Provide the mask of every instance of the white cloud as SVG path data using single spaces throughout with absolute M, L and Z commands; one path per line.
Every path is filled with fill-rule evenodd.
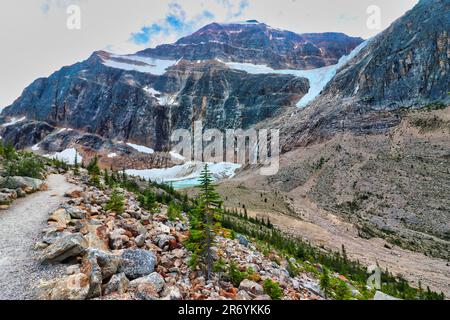
M 86 59 L 93 51 L 104 49 L 122 53 L 134 52 L 156 44 L 173 42 L 180 37 L 212 21 L 224 22 L 237 20 L 256 19 L 273 26 L 299 32 L 313 32 L 338 31 L 367 38 L 377 32 L 366 28 L 366 10 L 369 5 L 378 5 L 382 10 L 382 27 L 384 28 L 415 4 L 418 0 L 403 0 L 399 1 L 385 0 L 246 0 L 247 6 L 242 6 L 243 0 L 34 0 L 2 0 L 2 8 L 0 12 L 0 36 L 2 49 L 0 59 L 0 108 L 8 105 L 21 94 L 22 90 L 38 77 L 46 77 L 59 68 Z M 185 28 L 180 30 L 175 28 L 150 38 L 147 45 L 138 45 L 130 41 L 131 34 L 138 32 L 142 27 L 157 23 L 163 23 L 167 15 L 174 12 L 185 24 Z M 78 4 L 81 8 L 81 30 L 68 30 L 66 26 L 67 15 L 66 10 L 69 4 Z M 211 13 L 213 17 L 204 14 L 205 10 Z

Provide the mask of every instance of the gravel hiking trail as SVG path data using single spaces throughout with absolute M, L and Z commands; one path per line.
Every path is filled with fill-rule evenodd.
M 50 175 L 46 182 L 49 187 L 47 191 L 38 192 L 21 199 L 16 200 L 8 210 L 0 211 L 0 300 L 28 300 L 36 298 L 34 287 L 38 284 L 40 278 L 44 278 L 48 279 L 59 273 L 58 267 L 41 265 L 37 260 L 38 254 L 33 248 L 34 244 L 38 239 L 41 231 L 45 228 L 47 219 L 52 211 L 56 210 L 63 201 L 64 193 L 69 190 L 75 187 L 66 181 L 64 175 Z

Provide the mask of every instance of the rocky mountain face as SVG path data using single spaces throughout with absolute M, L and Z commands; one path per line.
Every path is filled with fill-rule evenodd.
M 172 130 L 178 128 L 190 128 L 195 120 L 202 120 L 207 126 L 221 129 L 248 127 L 273 116 L 285 107 L 294 105 L 309 89 L 308 80 L 289 75 L 253 75 L 240 71 L 230 69 L 224 64 L 216 61 L 192 62 L 183 60 L 175 63 L 159 75 L 127 69 L 139 65 L 138 61 L 125 58 L 120 58 L 104 52 L 97 52 L 84 62 L 63 68 L 48 78 L 38 79 L 25 90 L 20 98 L 2 112 L 3 117 L 25 116 L 28 121 L 46 122 L 45 126 L 68 127 L 109 139 L 124 140 L 152 147 L 158 151 L 167 150 L 169 138 Z M 9 138 L 19 147 L 32 146 L 36 141 L 21 140 L 20 131 L 15 129 L 16 136 L 9 134 Z M 126 62 L 115 69 L 106 64 Z M 35 135 L 40 138 L 43 134 L 37 131 Z M 42 128 L 42 124 L 35 129 Z
M 450 34 L 450 2 L 446 0 L 423 0 L 379 35 L 369 40 L 367 44 L 356 57 L 338 71 L 335 77 L 327 85 L 320 96 L 304 110 L 297 110 L 293 116 L 291 112 L 274 122 L 281 127 L 286 139 L 283 147 L 285 151 L 317 141 L 323 141 L 340 132 L 349 131 L 360 134 L 376 134 L 385 132 L 400 123 L 402 116 L 398 111 L 405 108 L 418 108 L 426 106 L 450 105 Z
M 302 212 L 309 211 L 313 202 L 315 210 L 310 215 L 311 222 L 318 223 L 315 213 L 318 209 L 358 226 L 358 237 L 387 239 L 387 248 L 398 246 L 448 260 L 449 246 L 449 205 L 441 190 L 448 190 L 449 178 L 448 170 L 450 131 L 449 117 L 450 97 L 450 59 L 450 2 L 441 0 L 422 0 L 384 32 L 369 41 L 356 57 L 339 70 L 317 99 L 304 109 L 286 112 L 279 117 L 265 122 L 261 126 L 280 127 L 283 153 L 280 172 L 260 183 L 281 191 L 297 205 L 295 212 L 304 219 Z M 329 230 L 331 223 L 325 222 L 325 228 Z
M 254 20 L 244 22 L 223 24 L 215 23 L 206 26 L 189 36 L 183 38 L 172 44 L 163 45 L 142 51 L 140 54 L 173 59 L 202 60 L 218 59 L 229 62 L 247 62 L 267 65 L 275 69 L 298 69 L 303 70 L 317 68 L 336 64 L 340 57 L 347 54 L 364 40 L 360 38 L 352 37 L 339 33 L 299 34 L 274 28 Z
M 357 60 L 339 73 L 327 89 L 329 95 L 339 95 L 343 97 L 353 97 L 365 104 L 381 108 L 394 109 L 402 107 L 420 106 L 439 100 L 450 101 L 448 93 L 450 85 L 450 0 L 422 0 L 414 9 L 408 12 L 381 34 L 373 39 L 366 48 L 362 50 Z

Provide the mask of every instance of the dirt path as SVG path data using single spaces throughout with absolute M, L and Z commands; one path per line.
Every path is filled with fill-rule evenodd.
M 26 198 L 15 201 L 12 206 L 7 211 L 0 211 L 0 300 L 33 299 L 34 297 L 33 288 L 38 282 L 40 278 L 51 275 L 54 271 L 54 267 L 49 267 L 41 266 L 36 260 L 37 254 L 32 248 L 38 237 L 40 232 L 45 226 L 50 212 L 58 208 L 59 204 L 63 201 L 64 193 L 75 186 L 66 182 L 65 177 L 61 175 L 50 175 L 47 181 L 49 187 L 48 191 L 40 192 L 27 196 Z

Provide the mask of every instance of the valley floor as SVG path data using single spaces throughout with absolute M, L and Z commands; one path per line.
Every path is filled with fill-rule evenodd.
M 408 281 L 417 286 L 419 279 L 424 287 L 428 286 L 433 290 L 444 293 L 447 297 L 450 296 L 450 267 L 447 261 L 427 256 L 421 253 L 406 250 L 396 246 L 385 247 L 386 241 L 380 238 L 364 239 L 358 236 L 358 229 L 352 224 L 344 221 L 338 217 L 318 207 L 304 195 L 299 196 L 300 190 L 294 190 L 297 196 L 292 205 L 295 216 L 289 213 L 286 208 L 283 208 L 281 195 L 276 196 L 264 195 L 273 209 L 265 210 L 261 208 L 247 210 L 249 216 L 269 219 L 280 230 L 308 241 L 315 245 L 323 247 L 328 250 L 341 251 L 344 244 L 348 256 L 352 259 L 357 260 L 367 266 L 379 264 L 382 269 L 386 269 L 395 274 L 402 274 Z M 246 193 L 244 189 L 238 187 L 232 182 L 219 185 L 218 190 L 224 197 L 230 199 L 224 203 L 229 208 L 242 208 L 235 202 L 255 204 L 260 201 L 260 192 Z M 235 191 L 239 189 L 240 197 L 236 197 Z
M 2 231 L 0 234 L 0 276 L 0 300 L 12 300 L 35 299 L 34 292 L 32 287 L 40 278 L 47 277 L 51 278 L 53 273 L 56 275 L 62 273 L 54 266 L 44 266 L 38 263 L 36 259 L 38 253 L 32 249 L 40 233 L 45 226 L 50 212 L 58 208 L 64 197 L 64 193 L 74 186 L 68 183 L 63 175 L 50 175 L 46 181 L 49 187 L 47 191 L 38 192 L 18 200 L 6 211 L 0 211 L 0 228 Z

